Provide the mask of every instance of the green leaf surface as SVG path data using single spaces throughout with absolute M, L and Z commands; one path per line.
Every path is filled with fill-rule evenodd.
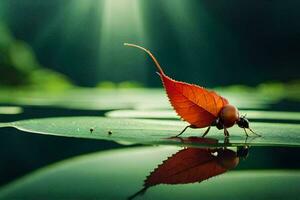
M 187 124 L 184 122 L 177 120 L 157 120 L 135 119 L 116 118 L 94 117 L 60 117 L 56 118 L 35 119 L 13 122 L 0 125 L 0 127 L 7 126 L 14 127 L 23 131 L 27 132 L 59 136 L 85 138 L 108 140 L 148 144 L 169 144 L 182 145 L 182 141 L 178 138 L 169 139 L 178 134 Z M 229 129 L 230 135 L 229 142 L 225 140 L 222 130 L 218 130 L 213 127 L 207 136 L 220 140 L 216 146 L 232 146 L 243 145 L 246 143 L 252 145 L 261 145 L 276 146 L 280 145 L 289 146 L 300 146 L 300 124 L 262 123 L 252 123 L 250 127 L 263 136 L 264 137 L 253 137 L 246 138 L 243 130 L 236 126 Z M 201 136 L 206 129 L 188 129 L 182 136 L 184 137 L 197 136 Z M 199 146 L 204 146 L 196 142 L 189 142 L 184 145 Z
M 136 192 L 141 189 L 146 176 L 164 160 L 169 156 L 177 152 L 181 148 L 164 146 L 166 147 L 143 147 L 108 151 L 81 156 L 66 160 L 44 168 L 26 176 L 6 186 L 0 190 L 0 199 L 29 199 L 31 200 L 40 199 L 101 199 L 106 200 L 125 199 Z M 259 199 L 297 199 L 299 194 L 300 178 L 300 174 L 299 170 L 233 170 L 226 173 L 207 180 L 200 183 L 171 185 L 158 185 L 149 188 L 143 196 L 139 196 L 135 199 L 162 199 L 166 200 L 171 199 L 213 199 L 211 200 L 230 199 L 248 200 Z

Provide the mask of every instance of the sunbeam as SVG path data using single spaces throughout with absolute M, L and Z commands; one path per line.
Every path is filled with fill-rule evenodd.
M 145 81 L 146 75 L 146 71 L 145 60 L 143 56 L 135 56 L 136 60 L 132 61 L 127 59 L 133 52 L 123 47 L 123 42 L 131 42 L 141 44 L 145 44 L 147 41 L 146 35 L 144 29 L 144 24 L 142 20 L 141 3 L 139 0 L 105 0 L 103 5 L 103 11 L 101 14 L 102 23 L 100 29 L 100 36 L 99 75 L 99 79 L 118 81 L 127 80 L 135 76 L 141 82 Z M 120 73 L 113 73 L 118 71 L 123 71 L 122 77 L 120 77 Z M 118 59 L 114 59 L 112 55 L 118 55 Z

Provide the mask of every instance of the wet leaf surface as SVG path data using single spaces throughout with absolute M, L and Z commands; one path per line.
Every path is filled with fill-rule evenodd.
M 181 121 L 163 120 L 129 119 L 122 118 L 88 117 L 60 117 L 56 118 L 50 118 L 26 120 L 9 123 L 4 123 L 0 124 L 0 127 L 13 127 L 26 132 L 50 135 L 96 139 L 131 142 L 131 143 L 154 144 L 167 144 L 182 145 L 182 142 L 180 138 L 169 138 L 178 134 L 187 124 Z M 261 123 L 252 123 L 250 127 L 263 136 L 264 137 L 253 137 L 246 138 L 243 130 L 237 127 L 230 128 L 229 131 L 231 135 L 229 141 L 225 140 L 222 130 L 217 130 L 216 128 L 212 128 L 207 137 L 218 139 L 219 143 L 214 146 L 234 146 L 247 144 L 260 146 L 264 145 L 273 146 L 283 145 L 290 146 L 300 146 L 300 125 L 298 124 Z M 201 136 L 205 129 L 188 129 L 186 133 L 184 133 L 183 137 L 197 136 Z M 191 141 L 187 145 L 194 146 L 203 146 L 203 144 Z

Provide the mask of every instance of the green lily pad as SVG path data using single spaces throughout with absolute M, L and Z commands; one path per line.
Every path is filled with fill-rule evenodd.
M 126 149 L 108 151 L 80 156 L 51 165 L 26 176 L 4 187 L 0 191 L 0 199 L 103 199 L 107 200 L 114 199 L 125 199 L 142 188 L 143 181 L 150 172 L 159 164 L 169 156 L 177 152 L 180 148 L 170 147 L 147 147 Z M 300 171 L 296 170 L 241 170 L 235 171 L 233 170 L 226 173 L 207 180 L 200 183 L 171 185 L 158 185 L 149 188 L 143 196 L 137 196 L 137 199 L 200 199 L 230 199 L 250 200 L 255 199 L 297 199 L 300 183 Z
M 116 111 L 111 111 L 104 114 L 108 117 L 130 118 L 142 118 L 163 119 L 179 119 L 180 117 L 178 116 L 174 110 L 114 110 Z M 240 114 L 247 114 L 247 118 L 252 119 L 261 119 L 280 120 L 300 120 L 300 112 L 286 112 L 268 111 L 264 111 L 244 110 L 240 110 Z
M 178 138 L 169 138 L 176 135 L 187 125 L 185 122 L 177 120 L 157 120 L 135 119 L 116 118 L 94 117 L 59 117 L 55 118 L 34 119 L 7 123 L 0 123 L 0 127 L 13 127 L 26 132 L 60 136 L 108 140 L 148 144 L 169 144 L 182 145 L 183 141 Z M 208 136 L 219 140 L 218 144 L 213 144 L 216 146 L 231 146 L 244 145 L 245 143 L 252 145 L 263 145 L 276 146 L 280 145 L 291 146 L 300 146 L 300 124 L 260 123 L 252 123 L 250 127 L 263 136 L 264 137 L 254 137 L 246 138 L 243 130 L 236 126 L 229 129 L 230 135 L 229 142 L 224 139 L 223 131 L 212 128 L 208 135 Z M 182 136 L 184 137 L 197 136 L 201 136 L 206 129 L 188 129 Z M 190 145 L 202 146 L 205 144 L 191 141 L 187 143 Z
M 91 89 L 87 89 L 76 88 L 63 91 L 49 92 L 39 91 L 17 90 L 1 90 L 0 95 L 0 102 L 5 104 L 6 103 L 19 105 L 42 106 L 51 106 L 74 109 L 97 110 L 125 109 L 131 109 L 141 104 L 146 105 L 151 105 L 153 101 L 165 107 L 170 108 L 169 103 L 165 95 L 162 90 L 158 89 L 96 89 L 98 88 Z

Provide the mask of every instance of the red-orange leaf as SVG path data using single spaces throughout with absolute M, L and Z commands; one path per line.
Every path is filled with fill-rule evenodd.
M 224 106 L 228 104 L 228 101 L 214 92 L 199 86 L 183 82 L 180 82 L 172 79 L 166 75 L 155 58 L 150 51 L 142 47 L 132 44 L 126 44 L 125 45 L 136 47 L 145 51 L 148 53 L 154 62 L 158 70 L 163 83 L 167 94 L 171 104 L 179 116 L 183 119 L 188 122 L 192 125 L 199 128 L 210 126 L 215 119 L 217 118 L 220 111 Z
M 195 126 L 200 128 L 210 126 L 215 119 L 217 118 L 220 111 L 224 105 L 228 104 L 228 101 L 215 93 L 215 92 L 207 90 L 199 86 L 182 82 L 176 81 L 170 78 L 163 73 L 160 73 L 161 77 L 168 96 L 171 103 L 176 112 L 186 121 Z

